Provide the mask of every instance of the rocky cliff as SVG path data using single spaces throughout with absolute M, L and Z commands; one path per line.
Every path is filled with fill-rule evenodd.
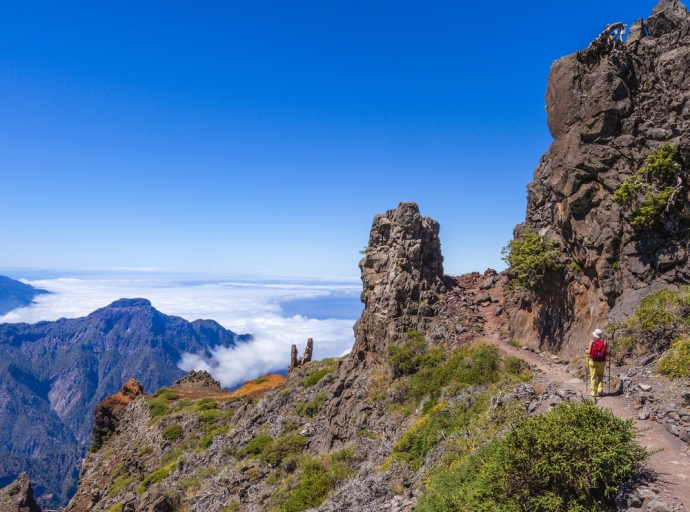
M 631 26 L 626 41 L 621 41 L 622 24 L 612 24 L 585 49 L 556 61 L 551 67 L 546 96 L 549 129 L 555 141 L 543 156 L 528 187 L 526 221 L 515 229 L 515 239 L 521 239 L 526 226 L 558 244 L 561 265 L 547 276 L 543 287 L 534 291 L 515 293 L 510 325 L 516 337 L 535 345 L 541 343 L 572 354 L 587 341 L 590 331 L 631 312 L 644 296 L 662 287 L 672 287 L 690 282 L 688 235 L 690 227 L 690 205 L 687 170 L 690 163 L 690 79 L 687 72 L 690 65 L 690 16 L 680 1 L 662 0 L 646 20 L 639 19 Z M 664 147 L 668 143 L 669 171 L 658 184 L 650 173 L 649 157 Z M 629 197 L 614 195 L 627 178 Z
M 164 315 L 158 311 L 146 299 L 122 299 L 85 317 L 32 324 L 0 324 L 0 477 L 0 485 L 6 485 L 25 470 L 34 478 L 36 498 L 43 507 L 63 505 L 75 490 L 81 458 L 90 446 L 93 412 L 96 404 L 106 396 L 117 392 L 129 377 L 134 376 L 148 389 L 158 389 L 185 375 L 177 366 L 183 352 L 196 353 L 207 357 L 214 346 L 230 346 L 249 337 L 236 335 L 213 321 L 199 320 L 190 323 L 181 318 Z
M 359 263 L 363 287 L 361 299 L 365 306 L 362 316 L 354 326 L 356 341 L 352 352 L 361 360 L 367 358 L 378 359 L 385 354 L 385 349 L 388 345 L 398 343 L 406 337 L 405 332 L 412 329 L 424 334 L 434 313 L 433 307 L 445 290 L 442 258 L 439 235 L 440 225 L 430 217 L 421 217 L 417 203 L 403 202 L 394 210 L 375 216 L 364 257 Z
M 6 487 L 0 490 L 0 512 L 41 512 L 41 510 L 34 500 L 33 491 L 31 480 L 27 473 L 21 473 L 16 480 Z

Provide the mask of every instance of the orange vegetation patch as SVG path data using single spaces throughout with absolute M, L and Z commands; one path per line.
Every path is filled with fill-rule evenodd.
M 276 389 L 284 387 L 286 383 L 286 378 L 281 375 L 275 374 L 267 374 L 255 380 L 244 382 L 246 383 L 230 394 L 231 397 L 251 399 L 256 398 L 260 398 L 270 391 Z

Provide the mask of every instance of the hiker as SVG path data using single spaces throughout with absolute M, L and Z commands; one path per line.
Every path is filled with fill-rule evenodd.
M 590 371 L 590 392 L 591 396 L 603 396 L 603 385 L 607 355 L 607 346 L 606 341 L 603 337 L 603 332 L 597 328 L 592 334 L 593 338 L 589 343 L 586 353 L 588 356 L 588 363 Z

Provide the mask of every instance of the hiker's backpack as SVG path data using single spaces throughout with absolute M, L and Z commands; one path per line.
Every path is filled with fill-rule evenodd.
M 604 339 L 593 339 L 592 346 L 590 352 L 590 359 L 596 362 L 601 362 L 606 361 L 607 351 L 606 345 Z

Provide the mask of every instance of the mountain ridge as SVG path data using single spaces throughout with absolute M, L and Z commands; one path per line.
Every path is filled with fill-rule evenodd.
M 0 441 L 0 454 L 7 463 L 0 468 L 0 485 L 6 484 L 23 471 L 29 471 L 35 483 L 36 498 L 43 506 L 63 504 L 74 488 L 81 458 L 89 447 L 93 409 L 104 397 L 117 391 L 131 375 L 148 387 L 156 389 L 172 383 L 187 373 L 176 367 L 183 352 L 209 357 L 212 349 L 219 346 L 228 347 L 252 339 L 250 335 L 237 335 L 211 320 L 197 320 L 189 322 L 179 317 L 165 315 L 156 310 L 147 299 L 121 299 L 82 318 L 62 319 L 52 322 L 0 324 L 0 430 L 7 433 Z M 56 460 L 65 471 L 64 477 L 58 475 L 54 466 Z

